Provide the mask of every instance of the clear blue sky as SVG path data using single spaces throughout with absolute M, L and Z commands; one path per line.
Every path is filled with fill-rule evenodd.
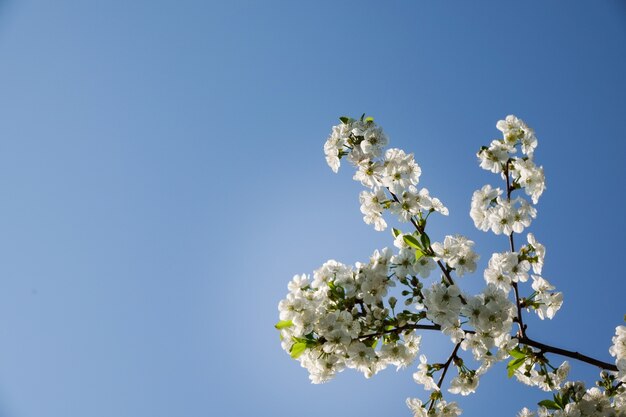
M 548 187 L 531 230 L 549 248 L 544 275 L 565 294 L 565 304 L 553 322 L 530 321 L 530 334 L 538 339 L 609 360 L 610 339 L 626 311 L 624 275 L 626 116 L 626 4 L 622 1 L 389 1 L 304 2 L 282 1 L 0 1 L 0 417 L 170 417 L 223 416 L 314 417 L 409 416 L 403 399 L 425 394 L 407 371 L 387 370 L 370 381 L 348 371 L 326 385 L 311 386 L 305 370 L 281 351 L 274 328 L 278 305 L 293 274 L 310 272 L 330 257 L 348 263 L 365 259 L 373 250 L 391 244 L 389 233 L 378 233 L 360 220 L 357 185 L 347 170 L 334 176 L 323 159 L 322 145 L 338 115 L 372 114 L 390 135 L 392 145 L 414 152 L 423 171 L 422 182 L 451 209 L 451 217 L 432 222 L 432 237 L 461 232 L 477 242 L 483 268 L 491 251 L 503 251 L 507 242 L 474 229 L 468 214 L 471 192 L 497 177 L 478 169 L 474 152 L 498 135 L 494 122 L 513 112 L 534 127 L 540 141 L 535 160 L 545 167 Z M 545 397 L 540 392 L 509 380 L 500 366 L 483 379 L 477 395 L 458 399 L 467 416 L 509 416 Z M 435 359 L 448 355 L 450 343 L 425 335 L 424 350 Z M 484 284 L 480 273 L 462 280 L 463 289 L 474 292 Z M 574 375 L 591 380 L 598 372 L 585 364 L 574 364 Z

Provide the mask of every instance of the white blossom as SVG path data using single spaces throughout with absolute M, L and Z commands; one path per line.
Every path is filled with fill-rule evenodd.
M 413 414 L 413 417 L 428 417 L 428 412 L 426 408 L 423 405 L 422 401 L 416 398 L 407 398 L 406 400 L 406 404 Z
M 526 125 L 522 120 L 513 115 L 508 115 L 505 119 L 497 122 L 496 126 L 503 134 L 504 141 L 513 146 L 519 142 L 521 142 L 522 152 L 527 155 L 532 155 L 533 152 L 537 145 L 537 140 L 533 130 Z
M 616 365 L 618 368 L 618 379 L 623 382 L 626 382 L 626 326 L 621 326 L 616 327 L 616 332 L 612 339 L 613 345 L 610 347 L 609 352 L 612 356 L 616 358 Z
M 489 147 L 481 149 L 477 154 L 480 163 L 480 167 L 494 173 L 501 173 L 509 158 L 510 154 L 514 152 L 514 148 L 503 141 L 495 140 L 491 142 Z
M 432 244 L 432 248 L 437 256 L 448 264 L 450 267 L 455 268 L 456 272 L 459 276 L 463 276 L 466 273 L 470 273 L 476 271 L 476 263 L 479 257 L 473 250 L 474 242 L 463 236 L 457 235 L 455 236 L 446 236 L 443 244 L 437 242 Z
M 436 404 L 434 416 L 441 417 L 456 417 L 460 415 L 462 411 L 454 401 L 449 403 L 443 400 L 441 400 Z
M 534 253 L 537 259 L 532 261 L 532 265 L 533 271 L 537 274 L 541 274 L 544 263 L 545 256 L 546 252 L 545 246 L 541 244 L 536 240 L 535 236 L 531 232 L 527 236 L 528 245 L 532 246 Z
M 421 174 L 421 170 L 414 159 L 413 154 L 406 154 L 402 149 L 392 148 L 386 151 L 385 156 L 382 183 L 387 188 L 396 195 L 400 194 L 411 185 L 417 185 Z
M 366 224 L 374 224 L 375 230 L 380 231 L 386 229 L 387 224 L 382 215 L 385 208 L 384 203 L 387 199 L 387 197 L 382 189 L 378 188 L 371 192 L 369 191 L 362 191 L 360 194 L 359 199 L 361 203 L 361 211 L 364 215 L 363 219 Z
M 451 380 L 450 387 L 448 391 L 454 394 L 459 394 L 465 396 L 475 392 L 478 386 L 479 380 L 478 376 L 474 373 L 470 372 L 461 373 Z
M 490 216 L 496 203 L 498 197 L 502 195 L 502 190 L 499 188 L 493 188 L 489 185 L 484 185 L 481 190 L 478 190 L 473 193 L 471 205 L 470 215 L 476 227 L 483 231 L 488 231 L 491 227 Z
M 433 322 L 442 326 L 451 325 L 455 325 L 458 320 L 458 316 L 462 305 L 460 289 L 455 285 L 447 286 L 441 283 L 434 283 L 430 288 L 423 291 L 424 295 L 424 303 L 427 309 L 427 317 Z
M 425 355 L 420 355 L 420 363 L 418 366 L 418 371 L 413 374 L 413 378 L 416 383 L 423 386 L 424 389 L 428 391 L 439 391 L 440 389 L 434 380 L 429 374 L 427 359 Z
M 533 282 L 531 286 L 536 293 L 534 300 L 534 302 L 539 305 L 535 307 L 535 310 L 541 320 L 547 318 L 552 319 L 563 303 L 563 297 L 561 292 L 550 292 L 556 288 L 542 277 L 537 275 L 532 275 Z
M 371 189 L 371 188 L 382 187 L 381 179 L 383 174 L 383 165 L 377 161 L 367 160 L 357 166 L 359 167 L 353 177 L 354 181 L 359 181 L 362 185 L 367 187 Z
M 545 177 L 543 167 L 537 167 L 531 159 L 527 159 L 515 158 L 512 162 L 512 174 L 515 181 L 523 188 L 525 193 L 531 197 L 534 204 L 538 203 L 539 198 L 545 190 Z
M 535 413 L 528 409 L 529 408 L 524 407 L 517 415 L 517 417 L 534 417 L 536 416 Z

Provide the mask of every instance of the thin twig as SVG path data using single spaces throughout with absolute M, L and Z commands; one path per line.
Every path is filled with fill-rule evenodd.
M 439 386 L 439 392 L 440 390 L 449 367 L 452 362 L 457 356 L 458 349 L 460 348 L 462 341 L 462 340 L 458 343 L 457 343 L 453 351 L 448 359 L 445 363 L 443 369 L 443 371 L 437 384 L 438 388 Z M 436 401 L 432 401 L 429 407 L 429 411 L 431 411 Z

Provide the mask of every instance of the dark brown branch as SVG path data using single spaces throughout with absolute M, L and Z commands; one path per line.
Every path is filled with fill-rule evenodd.
M 518 338 L 519 343 L 539 349 L 544 353 L 551 353 L 575 359 L 598 367 L 606 370 L 618 372 L 616 365 L 599 360 L 577 352 L 564 349 L 545 344 L 534 340 L 524 335 Z M 374 338 L 394 333 L 400 333 L 406 330 L 441 330 L 441 326 L 434 324 L 406 324 L 408 325 L 397 327 L 384 331 L 363 335 L 358 338 L 363 339 Z M 473 334 L 476 332 L 469 330 L 463 330 L 467 334 Z M 452 353 L 456 356 L 460 342 Z M 441 377 L 439 387 L 443 380 Z
M 618 368 L 613 364 L 598 360 L 574 351 L 571 351 L 551 346 L 531 339 L 524 335 L 518 339 L 519 343 L 539 349 L 543 352 L 552 353 L 581 361 L 598 367 L 606 370 L 618 372 Z

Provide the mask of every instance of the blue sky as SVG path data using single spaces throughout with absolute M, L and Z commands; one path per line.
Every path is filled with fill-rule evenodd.
M 625 232 L 623 166 L 626 150 L 626 7 L 622 1 L 343 2 L 167 1 L 48 2 L 3 0 L 0 9 L 0 417 L 321 416 L 409 415 L 403 399 L 425 394 L 407 371 L 388 370 L 370 380 L 348 371 L 326 385 L 311 386 L 304 369 L 282 352 L 274 328 L 278 303 L 294 273 L 310 273 L 329 258 L 349 263 L 365 259 L 374 249 L 391 245 L 389 233 L 378 233 L 362 222 L 358 202 L 359 187 L 346 169 L 335 176 L 325 164 L 321 147 L 338 116 L 370 113 L 387 130 L 392 145 L 414 152 L 423 172 L 422 182 L 451 209 L 451 217 L 432 221 L 432 237 L 461 232 L 477 242 L 483 268 L 492 251 L 503 251 L 507 241 L 475 230 L 468 215 L 472 191 L 498 178 L 478 168 L 474 152 L 497 135 L 495 121 L 513 112 L 534 127 L 540 142 L 535 159 L 545 167 L 548 188 L 538 207 L 539 214 L 531 229 L 548 250 L 544 275 L 564 293 L 566 303 L 552 323 L 529 319 L 529 333 L 538 339 L 607 360 L 610 339 L 626 312 L 623 258 Z M 523 405 L 533 405 L 545 395 L 507 379 L 502 366 L 485 376 L 476 395 L 458 399 L 466 415 L 513 416 Z M 451 346 L 442 338 L 424 335 L 424 352 L 442 360 Z M 574 364 L 573 376 L 591 382 L 598 372 L 586 364 Z M 477 292 L 484 282 L 480 273 L 462 279 L 463 289 Z

